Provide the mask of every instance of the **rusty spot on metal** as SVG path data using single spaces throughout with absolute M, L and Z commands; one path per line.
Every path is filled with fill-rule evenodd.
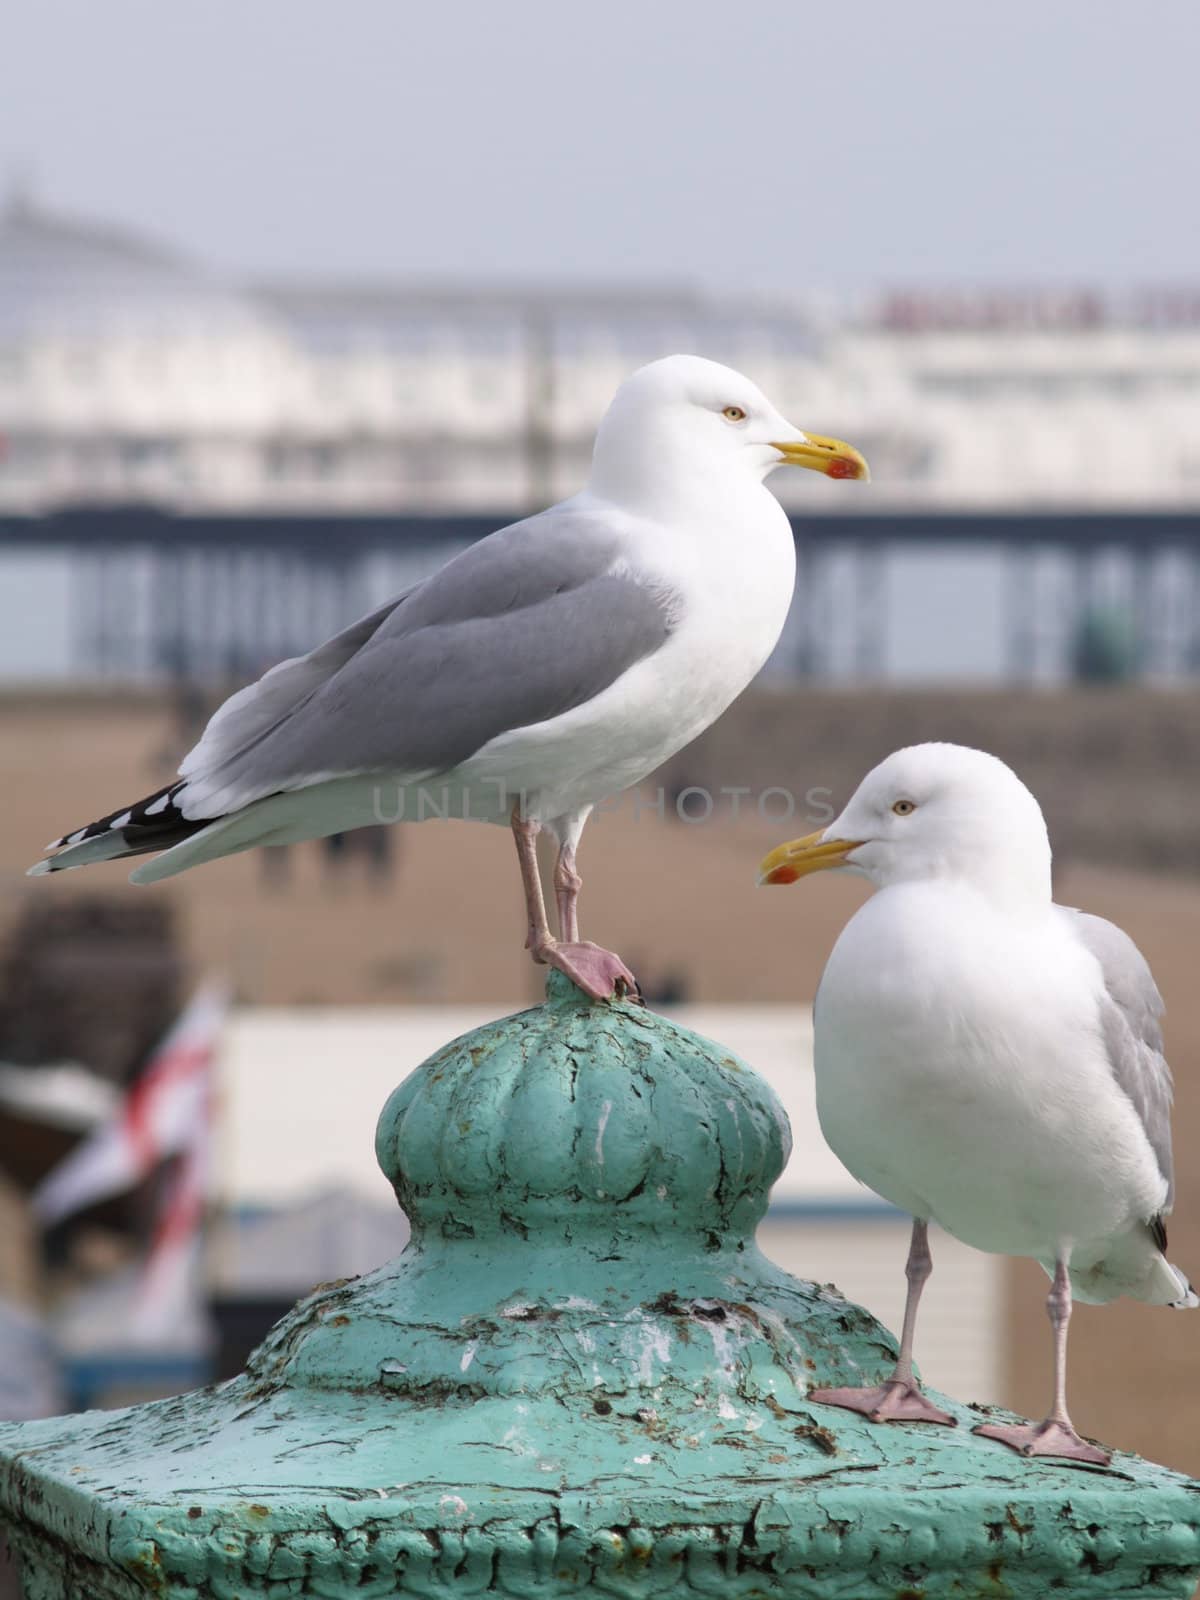
M 696 1317 L 706 1321 L 721 1323 L 727 1320 L 727 1313 L 723 1305 L 717 1304 L 711 1304 L 703 1305 L 697 1302 L 691 1306 L 692 1312 Z
M 559 1308 L 535 1304 L 519 1305 L 502 1311 L 502 1315 L 507 1321 L 520 1322 L 532 1322 L 537 1321 L 556 1322 L 563 1316 L 563 1310 Z
M 1034 1527 L 1033 1522 L 1026 1524 L 1021 1522 L 1018 1517 L 1013 1506 L 1009 1504 L 1006 1508 L 1006 1519 L 1010 1528 L 1021 1537 L 1033 1531 Z
M 816 1424 L 801 1424 L 792 1429 L 796 1437 L 811 1443 L 824 1454 L 831 1456 L 839 1453 L 835 1436 L 826 1428 Z
M 419 1379 L 407 1372 L 389 1370 L 380 1372 L 380 1387 L 389 1393 L 405 1395 L 418 1402 L 438 1406 L 460 1403 L 473 1403 L 486 1397 L 486 1391 L 480 1383 L 456 1382 L 447 1378 L 435 1378 Z

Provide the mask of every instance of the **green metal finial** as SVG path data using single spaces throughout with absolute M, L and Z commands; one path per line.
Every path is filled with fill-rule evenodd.
M 790 1146 L 785 1116 L 770 1090 L 737 1057 L 635 1004 L 593 1004 L 553 973 L 547 1003 L 457 1039 L 410 1075 L 385 1105 L 376 1138 L 379 1158 L 414 1226 L 409 1247 L 376 1273 L 314 1291 L 271 1332 L 240 1379 L 172 1401 L 0 1429 L 0 1500 L 35 1600 L 156 1594 L 187 1600 L 215 1597 L 569 1594 L 894 1597 L 1189 1594 L 1200 1564 L 1200 1501 L 1188 1481 L 1124 1456 L 1109 1473 L 1028 1461 L 969 1432 L 977 1412 L 958 1405 L 959 1429 L 880 1425 L 806 1401 L 810 1386 L 883 1378 L 895 1344 L 866 1313 L 773 1267 L 752 1238 Z

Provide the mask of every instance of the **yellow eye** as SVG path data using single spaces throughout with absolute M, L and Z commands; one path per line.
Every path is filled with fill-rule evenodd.
M 907 816 L 911 814 L 915 811 L 916 807 L 915 803 L 907 799 L 900 799 L 895 802 L 891 808 L 894 814 L 898 816 Z
M 744 409 L 736 405 L 730 405 L 724 408 L 723 413 L 724 418 L 733 423 L 739 423 L 745 421 L 747 413 Z

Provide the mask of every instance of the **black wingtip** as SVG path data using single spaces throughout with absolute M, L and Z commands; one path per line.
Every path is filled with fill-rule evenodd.
M 186 780 L 177 779 L 153 793 L 56 840 L 48 849 L 57 853 L 28 869 L 27 876 L 40 876 L 100 860 L 117 859 L 165 850 L 208 825 L 214 818 L 194 819 L 186 817 L 176 800 L 186 785 Z M 103 849 L 101 842 L 115 847 L 108 851 Z M 80 859 L 72 859 L 77 851 Z M 89 851 L 81 846 L 93 846 Z

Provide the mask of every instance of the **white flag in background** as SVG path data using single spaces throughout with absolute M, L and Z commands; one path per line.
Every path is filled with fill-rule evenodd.
M 160 1203 L 153 1240 L 134 1297 L 128 1329 L 134 1343 L 156 1345 L 173 1343 L 189 1332 L 196 1338 L 207 1323 L 202 1278 L 205 1207 L 209 1186 L 212 1117 L 210 1100 L 200 1112 L 172 1170 Z
M 70 1214 L 134 1186 L 170 1155 L 183 1155 L 167 1207 L 175 1203 L 182 1173 L 191 1168 L 188 1185 L 204 1184 L 212 1109 L 212 1070 L 217 1041 L 228 1006 L 227 991 L 216 984 L 200 989 L 153 1054 L 110 1120 L 98 1128 L 51 1172 L 30 1198 L 34 1214 L 44 1228 Z

